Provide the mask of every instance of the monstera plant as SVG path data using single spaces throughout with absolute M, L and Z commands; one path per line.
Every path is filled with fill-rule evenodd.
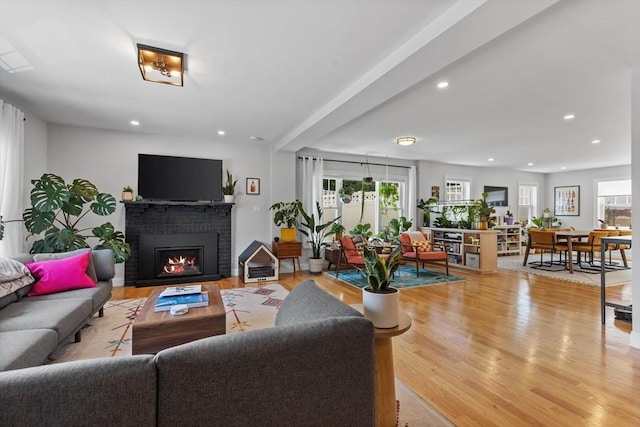
M 131 252 L 129 245 L 125 242 L 123 233 L 115 230 L 114 226 L 109 222 L 93 228 L 80 228 L 79 223 L 84 217 L 90 213 L 101 216 L 112 215 L 116 209 L 116 200 L 111 194 L 99 192 L 95 185 L 86 179 L 75 179 L 71 184 L 67 184 L 61 177 L 53 174 L 44 174 L 38 179 L 31 181 L 34 187 L 31 191 L 30 196 L 32 207 L 25 210 L 23 216 L 27 230 L 33 235 L 44 233 L 44 238 L 33 243 L 30 253 L 43 253 L 62 252 L 89 247 L 88 239 L 97 237 L 98 243 L 92 248 L 97 249 L 112 249 L 117 263 L 123 262 L 130 256 Z

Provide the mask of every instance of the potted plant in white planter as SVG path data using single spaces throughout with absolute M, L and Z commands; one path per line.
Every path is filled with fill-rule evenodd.
M 322 248 L 330 244 L 324 240 L 329 236 L 334 234 L 332 226 L 341 217 L 337 217 L 332 220 L 325 223 L 321 223 L 323 212 L 319 202 L 316 202 L 316 212 L 309 215 L 301 206 L 300 215 L 304 218 L 298 225 L 298 229 L 306 238 L 311 247 L 312 253 L 309 259 L 309 269 L 310 273 L 321 273 L 323 268 L 324 260 L 322 253 Z
M 238 180 L 233 180 L 233 176 L 230 173 L 228 169 L 226 171 L 226 180 L 222 188 L 225 203 L 234 203 L 234 198 L 235 186 Z
M 365 317 L 373 322 L 376 328 L 391 328 L 396 327 L 399 323 L 399 290 L 390 286 L 394 274 L 400 265 L 401 251 L 401 246 L 399 245 L 385 258 L 381 257 L 376 251 L 365 246 L 363 249 L 363 257 L 365 261 L 365 267 L 361 271 L 364 275 L 367 281 L 367 286 L 363 288 L 363 307 Z
M 280 233 L 280 240 L 283 242 L 290 242 L 295 241 L 296 235 L 296 228 L 298 224 L 298 216 L 302 208 L 302 204 L 298 199 L 294 202 L 278 202 L 273 204 L 269 209 L 274 211 L 274 216 L 273 221 L 276 226 L 281 226 Z

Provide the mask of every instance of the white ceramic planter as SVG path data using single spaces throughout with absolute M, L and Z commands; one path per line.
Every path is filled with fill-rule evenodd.
M 234 201 L 234 195 L 224 195 L 224 202 L 227 203 L 233 203 Z
M 392 328 L 398 326 L 399 322 L 399 290 L 395 288 L 388 288 L 396 292 L 390 293 L 377 293 L 368 291 L 364 288 L 362 293 L 363 299 L 364 316 L 373 322 L 376 328 Z
M 322 272 L 324 264 L 324 259 L 320 258 L 310 258 L 308 259 L 309 267 L 309 272 L 311 273 L 318 274 Z

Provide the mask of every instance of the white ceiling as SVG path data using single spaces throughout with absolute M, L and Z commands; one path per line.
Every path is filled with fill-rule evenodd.
M 127 131 L 182 135 L 233 144 L 257 135 L 279 150 L 315 149 L 334 152 L 546 172 L 631 164 L 630 99 L 630 71 L 640 63 L 640 1 L 419 0 L 179 1 L 0 1 L 0 60 L 12 46 L 34 69 L 13 74 L 0 69 L 0 94 L 49 122 Z M 142 81 L 136 62 L 136 42 L 186 53 L 187 63 L 184 88 Z M 419 141 L 411 147 L 397 147 L 395 137 L 414 135 Z M 435 86 L 444 79 L 451 85 L 442 91 Z M 128 121 L 139 120 L 142 125 L 133 129 Z M 571 121 L 562 120 L 568 112 L 577 116 Z M 225 129 L 226 136 L 217 136 L 218 129 Z

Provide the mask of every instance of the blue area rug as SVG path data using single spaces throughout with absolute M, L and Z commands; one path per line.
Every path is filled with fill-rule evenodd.
M 465 278 L 454 276 L 423 268 L 419 269 L 419 277 L 416 277 L 416 270 L 415 265 L 401 265 L 395 274 L 395 279 L 392 281 L 391 286 L 399 289 L 424 286 L 428 286 L 460 281 L 464 281 Z M 338 280 L 348 284 L 362 289 L 367 285 L 366 280 L 358 270 L 354 269 L 340 270 Z M 327 274 L 336 279 L 336 271 L 328 271 Z

